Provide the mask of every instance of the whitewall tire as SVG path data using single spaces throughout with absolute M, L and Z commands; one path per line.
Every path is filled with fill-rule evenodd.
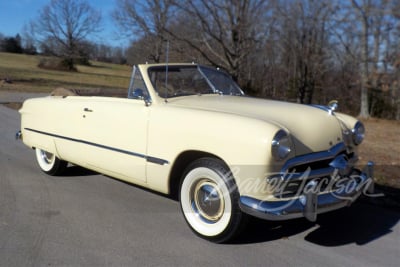
M 39 166 L 41 170 L 47 174 L 52 175 L 59 175 L 64 171 L 67 166 L 68 162 L 59 159 L 53 154 L 44 150 L 36 148 L 35 150 L 36 152 L 36 158 Z
M 237 235 L 242 227 L 243 215 L 238 205 L 239 195 L 235 182 L 227 167 L 220 160 L 209 158 L 203 158 L 193 162 L 187 169 L 183 177 L 180 190 L 180 202 L 182 211 L 186 221 L 192 230 L 201 237 L 211 241 L 219 243 L 228 241 Z

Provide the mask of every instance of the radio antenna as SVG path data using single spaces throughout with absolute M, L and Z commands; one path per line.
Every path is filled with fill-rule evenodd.
M 169 40 L 167 40 L 166 49 L 166 64 L 165 81 L 165 103 L 169 102 L 167 101 L 168 91 L 167 87 L 168 83 L 168 69 L 169 53 Z

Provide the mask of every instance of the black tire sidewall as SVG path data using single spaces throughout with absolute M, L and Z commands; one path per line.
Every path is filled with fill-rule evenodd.
M 54 159 L 53 166 L 48 170 L 43 169 L 40 164 L 39 161 L 43 161 L 43 159 L 39 158 L 38 159 L 38 155 L 36 152 L 37 162 L 38 163 L 40 170 L 49 175 L 54 176 L 61 175 L 64 171 L 66 168 L 68 164 L 68 162 L 61 160 L 55 156 L 54 155 Z M 45 151 L 44 150 L 36 148 L 36 150 L 43 151 Z

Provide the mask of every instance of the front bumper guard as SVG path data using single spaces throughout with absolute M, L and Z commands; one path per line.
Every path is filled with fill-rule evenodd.
M 247 196 L 241 196 L 239 204 L 242 211 L 256 217 L 263 219 L 276 221 L 304 217 L 311 221 L 316 221 L 317 217 L 317 214 L 323 213 L 351 205 L 363 192 L 373 194 L 374 192 L 373 172 L 374 162 L 369 162 L 359 176 L 359 180 L 357 185 L 353 187 L 354 189 L 349 192 L 340 190 L 324 193 L 318 193 L 313 190 L 311 190 L 317 186 L 317 182 L 313 181 L 309 183 L 307 192 L 289 200 L 275 201 L 266 201 L 257 199 Z

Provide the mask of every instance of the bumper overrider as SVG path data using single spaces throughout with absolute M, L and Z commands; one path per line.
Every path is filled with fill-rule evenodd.
M 295 218 L 304 217 L 311 221 L 315 221 L 318 214 L 338 209 L 352 204 L 362 193 L 369 194 L 373 194 L 374 190 L 373 173 L 374 162 L 369 162 L 362 171 L 352 167 L 357 158 L 353 153 L 347 154 L 344 144 L 338 144 L 327 151 L 309 154 L 294 158 L 286 162 L 280 173 L 266 178 L 268 184 L 273 184 L 274 199 L 261 200 L 248 196 L 240 196 L 240 207 L 244 212 L 259 218 L 270 220 L 285 220 Z

